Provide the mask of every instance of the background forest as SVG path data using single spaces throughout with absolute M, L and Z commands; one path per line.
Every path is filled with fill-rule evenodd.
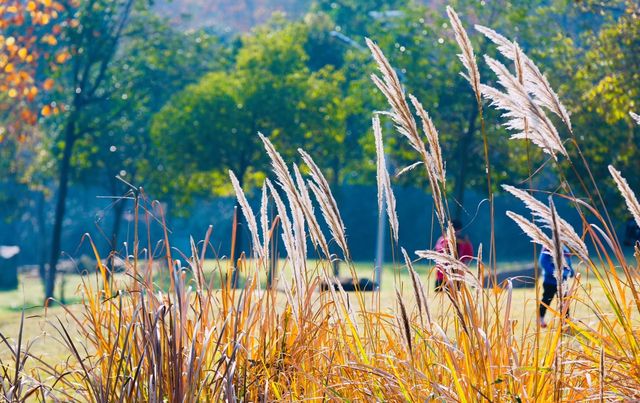
M 298 146 L 317 156 L 346 215 L 355 259 L 372 260 L 377 215 L 374 208 L 362 208 L 363 203 L 375 204 L 375 148 L 370 125 L 370 111 L 387 109 L 368 77 L 375 67 L 363 41 L 366 36 L 377 42 L 395 66 L 411 66 L 411 72 L 397 70 L 404 87 L 424 103 L 440 131 L 454 216 L 461 219 L 475 242 L 488 244 L 487 194 L 478 113 L 470 86 L 458 72 L 457 46 L 441 1 L 215 1 L 73 0 L 41 4 L 53 8 L 43 23 L 37 24 L 38 14 L 25 14 L 22 23 L 3 26 L 0 42 L 0 77 L 8 80 L 0 95 L 0 244 L 21 246 L 20 264 L 38 265 L 42 277 L 62 260 L 77 259 L 90 252 L 81 235 L 89 231 L 103 254 L 126 252 L 133 221 L 132 187 L 142 186 L 150 197 L 160 200 L 181 248 L 189 248 L 189 235 L 202 233 L 210 223 L 217 228 L 214 242 L 221 256 L 229 254 L 234 201 L 226 172 L 232 168 L 252 201 L 259 201 L 251 191 L 263 181 L 268 164 L 256 132 L 266 133 L 286 158 L 296 158 Z M 595 177 L 607 177 L 606 165 L 610 162 L 625 172 L 638 172 L 638 129 L 627 114 L 640 103 L 640 26 L 634 1 L 480 1 L 462 0 L 450 2 L 469 24 L 479 21 L 514 39 L 538 63 L 569 108 L 575 131 L 583 134 L 583 150 Z M 496 113 L 489 110 L 489 139 L 495 192 L 507 177 L 514 183 L 526 183 L 532 167 L 541 167 L 528 186 L 553 191 L 560 183 L 545 171 L 556 163 L 526 142 L 511 142 Z M 434 243 L 432 209 L 425 178 L 411 170 L 394 179 L 404 238 L 416 249 Z M 530 258 L 529 243 L 503 214 L 516 206 L 497 195 L 495 220 L 503 223 L 495 234 L 501 261 Z M 398 139 L 388 139 L 387 159 L 392 176 L 412 162 L 410 147 Z M 603 200 L 616 214 L 621 232 L 627 217 L 610 181 L 602 182 Z M 590 187 L 578 167 L 566 179 L 575 187 Z M 470 37 L 479 54 L 495 52 L 478 34 Z M 640 177 L 628 176 L 632 188 L 640 188 Z M 237 246 L 248 250 L 246 231 Z M 3 15 L 12 15 L 8 1 Z M 28 71 L 31 80 L 19 80 Z

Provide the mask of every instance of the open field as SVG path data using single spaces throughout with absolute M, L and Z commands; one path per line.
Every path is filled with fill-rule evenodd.
M 68 329 L 73 330 L 76 325 L 70 322 L 66 310 L 58 304 L 46 309 L 42 308 L 42 300 L 43 290 L 42 283 L 35 273 L 21 274 L 19 290 L 0 292 L 0 333 L 9 338 L 16 338 L 24 307 L 24 339 L 35 341 L 29 352 L 35 355 L 41 355 L 47 361 L 54 362 L 69 359 L 69 353 L 60 342 L 58 333 L 50 324 L 57 324 L 57 318 L 70 325 Z M 397 310 L 396 287 L 399 291 L 409 310 L 413 312 L 416 303 L 409 274 L 404 266 L 390 264 L 386 264 L 382 273 L 383 279 L 380 292 L 367 292 L 363 293 L 367 308 L 391 315 Z M 521 331 L 528 326 L 535 326 L 536 298 L 536 288 L 514 288 L 512 292 L 512 300 L 510 316 L 515 319 L 515 327 Z M 427 289 L 426 294 L 430 308 L 439 323 L 445 322 L 454 314 L 450 302 L 444 294 L 433 292 L 433 284 L 432 265 L 418 264 L 413 267 L 420 275 Z M 82 307 L 83 290 L 81 286 L 84 281 L 95 282 L 92 275 L 84 276 L 73 274 L 66 274 L 58 289 L 63 290 L 66 300 L 65 307 L 72 312 L 79 313 Z M 597 282 L 587 276 L 581 282 L 575 298 L 583 300 L 587 297 L 597 304 L 606 304 L 606 296 Z M 571 306 L 572 318 L 590 323 L 596 319 L 592 311 L 582 302 L 575 300 Z M 357 262 L 354 267 L 359 278 L 373 278 L 373 263 Z M 526 262 L 503 262 L 499 265 L 501 272 L 517 270 L 530 265 Z M 226 262 L 205 261 L 205 273 L 209 276 L 219 276 L 219 271 L 212 268 L 220 266 L 224 267 Z M 156 276 L 156 282 L 162 289 L 168 286 L 168 276 Z M 343 262 L 341 278 L 350 278 L 348 267 Z M 125 275 L 121 273 L 116 275 L 116 281 L 126 281 Z M 312 267 L 319 262 L 310 259 L 307 266 Z M 263 288 L 266 284 L 266 274 L 261 281 Z M 280 264 L 286 264 L 281 259 Z

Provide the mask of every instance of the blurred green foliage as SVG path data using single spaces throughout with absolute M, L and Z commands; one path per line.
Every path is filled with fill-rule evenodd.
M 486 192 L 481 138 L 473 93 L 460 73 L 459 51 L 443 7 L 432 2 L 316 0 L 304 16 L 293 21 L 279 14 L 247 33 L 220 34 L 217 28 L 177 29 L 142 2 L 136 2 L 119 48 L 106 67 L 103 79 L 77 120 L 79 136 L 72 156 L 73 182 L 103 185 L 110 194 L 122 194 L 127 188 L 114 178 L 118 174 L 133 183 L 144 185 L 155 197 L 171 201 L 176 208 L 185 210 L 194 197 L 230 193 L 226 170 L 233 169 L 249 188 L 259 184 L 267 166 L 256 133 L 266 133 L 287 158 L 295 158 L 297 146 L 307 149 L 326 172 L 333 185 L 372 183 L 375 179 L 375 154 L 370 127 L 371 112 L 389 108 L 368 78 L 375 70 L 363 39 L 368 36 L 378 43 L 401 77 L 407 92 L 414 94 L 431 115 L 439 131 L 447 165 L 449 194 L 462 202 L 467 188 Z M 640 23 L 637 3 L 631 0 L 594 1 L 542 0 L 485 1 L 457 0 L 450 3 L 458 11 L 474 45 L 483 82 L 493 82 L 495 78 L 484 66 L 481 54 L 497 55 L 494 47 L 472 28 L 475 23 L 486 25 L 515 40 L 539 64 L 572 113 L 574 131 L 596 178 L 606 177 L 606 165 L 613 162 L 624 174 L 638 171 L 638 128 L 632 124 L 627 111 L 639 108 Z M 484 108 L 495 186 L 503 182 L 521 183 L 547 161 L 539 151 L 522 141 L 509 141 L 497 112 Z M 60 158 L 66 114 L 43 121 L 33 148 L 23 155 L 26 162 L 3 169 L 2 178 L 51 188 L 51 162 Z M 416 159 L 406 144 L 385 124 L 384 137 L 392 171 L 396 172 Z M 533 185 L 554 190 L 559 184 L 545 167 L 532 177 Z M 416 170 L 396 179 L 396 183 L 426 187 L 424 176 Z M 62 78 L 58 103 L 72 104 L 75 91 Z M 77 64 L 74 60 L 51 74 L 61 78 L 70 75 Z M 567 179 L 578 184 L 586 172 L 579 170 L 567 173 Z M 627 174 L 632 187 L 640 189 L 640 178 Z M 13 154 L 7 141 L 0 152 Z M 88 57 L 77 50 L 75 58 Z M 98 29 L 103 22 L 91 20 Z

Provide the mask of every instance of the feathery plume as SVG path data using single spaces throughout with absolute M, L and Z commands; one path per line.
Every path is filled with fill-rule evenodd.
M 377 192 L 378 210 L 379 214 L 382 214 L 385 190 L 384 185 L 384 181 L 381 179 L 384 173 L 380 172 L 383 167 L 386 172 L 386 164 L 383 147 L 380 123 L 378 115 L 374 114 L 372 121 L 373 130 L 376 149 L 376 166 Z
M 372 121 L 374 135 L 375 139 L 377 158 L 377 177 L 379 214 L 382 214 L 383 196 L 386 201 L 386 208 L 388 217 L 394 240 L 398 243 L 398 229 L 399 225 L 396 210 L 396 200 L 392 189 L 389 175 L 386 166 L 382 136 L 382 132 L 378 115 L 374 114 Z
M 461 73 L 470 83 L 479 103 L 481 98 L 480 85 L 480 77 L 472 45 L 466 32 L 456 12 L 451 6 L 447 6 L 446 10 L 455 34 L 456 40 L 462 52 L 458 56 L 469 74 L 467 75 Z
M 411 329 L 406 309 L 401 296 L 398 290 L 396 288 L 396 296 L 400 307 L 401 319 L 402 319 L 401 324 L 405 338 L 405 340 L 407 343 L 410 354 L 413 357 L 412 339 L 411 334 Z
M 422 122 L 423 130 L 429 146 L 429 151 L 427 154 L 427 160 L 432 162 L 437 181 L 444 185 L 446 180 L 446 174 L 445 167 L 439 140 L 439 135 L 435 126 L 429 115 L 418 100 L 413 95 L 409 94 L 409 97 L 416 111 Z
M 536 101 L 539 105 L 543 106 L 561 118 L 570 131 L 572 131 L 572 127 L 569 114 L 565 107 L 560 101 L 558 96 L 552 88 L 546 77 L 533 62 L 522 52 L 524 59 L 524 73 L 525 85 L 528 91 L 534 95 Z
M 475 276 L 471 275 L 466 265 L 450 253 L 446 252 L 439 252 L 431 250 L 420 250 L 415 252 L 418 257 L 434 261 L 436 265 L 442 268 L 448 275 L 448 276 L 454 280 L 462 280 L 469 283 L 475 287 L 479 284 Z
M 313 206 L 308 189 L 298 167 L 294 164 L 294 172 L 302 209 L 308 224 L 311 238 L 314 243 L 319 246 L 327 258 L 330 258 L 329 248 L 326 240 L 315 215 Z
M 309 168 L 314 183 L 308 182 L 310 187 L 316 198 L 319 204 L 324 217 L 334 238 L 343 252 L 345 259 L 349 259 L 350 257 L 345 234 L 345 227 L 335 200 L 326 179 L 319 168 L 308 153 L 301 149 L 297 149 L 306 164 Z
M 371 51 L 374 58 L 382 75 L 382 79 L 374 74 L 371 77 L 374 83 L 386 97 L 392 111 L 388 113 L 392 118 L 399 132 L 408 138 L 411 144 L 419 153 L 423 154 L 424 144 L 419 138 L 418 134 L 417 126 L 404 95 L 404 91 L 397 74 L 384 55 L 378 46 L 366 37 L 366 42 Z
M 271 161 L 272 168 L 281 186 L 285 192 L 293 187 L 293 181 L 290 174 L 287 166 L 285 162 L 268 138 L 261 133 L 258 133 L 258 135 L 262 141 L 265 147 L 265 149 Z
M 428 152 L 421 140 L 419 140 L 422 145 L 422 149 L 416 149 L 422 157 L 432 191 L 435 209 L 439 222 L 444 223 L 445 212 L 443 202 L 443 191 L 440 184 L 444 187 L 446 180 L 446 175 L 443 158 L 440 146 L 438 133 L 432 121 L 420 102 L 411 93 L 409 97 L 417 113 L 422 120 L 423 130 L 429 146 Z
M 294 229 L 287 213 L 285 205 L 282 200 L 277 191 L 270 181 L 266 178 L 265 182 L 270 191 L 275 203 L 283 230 L 282 237 L 287 254 L 291 260 L 292 266 L 292 271 L 297 292 L 299 296 L 303 294 L 302 280 L 300 270 L 306 263 L 301 260 L 306 260 L 304 256 L 301 256 L 296 239 L 294 236 Z
M 534 96 L 535 100 L 539 105 L 543 106 L 560 117 L 572 132 L 572 127 L 569 115 L 565 107 L 560 101 L 558 96 L 549 83 L 546 77 L 539 69 L 535 63 L 525 54 L 519 50 L 517 42 L 513 42 L 489 28 L 476 24 L 475 28 L 498 46 L 498 51 L 509 59 L 517 63 L 521 63 L 523 83 L 529 93 Z M 521 61 L 516 60 L 521 57 Z
M 540 107 L 534 101 L 519 80 L 511 74 L 503 64 L 485 55 L 485 59 L 488 65 L 498 77 L 498 82 L 506 89 L 507 94 L 486 85 L 481 85 L 481 90 L 484 97 L 492 101 L 492 105 L 498 109 L 507 111 L 501 116 L 509 119 L 505 125 L 508 129 L 518 132 L 511 136 L 512 139 L 529 139 L 557 160 L 556 152 L 566 157 L 568 154 L 555 127 Z M 529 133 L 525 133 L 525 128 L 529 128 Z M 525 118 L 528 124 L 525 125 Z
M 629 211 L 633 216 L 638 226 L 640 226 L 640 204 L 637 199 L 635 193 L 633 192 L 625 178 L 621 174 L 621 172 L 617 170 L 611 165 L 608 166 L 609 171 L 613 178 L 620 192 L 625 200 L 627 207 Z
M 257 133 L 263 142 L 268 155 L 271 159 L 273 172 L 276 174 L 277 182 L 280 187 L 285 193 L 289 202 L 291 209 L 302 209 L 303 207 L 294 181 L 284 160 L 267 137 L 266 137 L 261 133 Z
M 553 246 L 551 241 L 548 237 L 537 225 L 518 214 L 511 211 L 507 211 L 506 215 L 514 221 L 531 240 L 531 241 L 551 250 Z
M 475 29 L 481 33 L 495 44 L 498 46 L 498 51 L 510 60 L 514 60 L 513 47 L 513 43 L 508 39 L 502 35 L 498 33 L 492 29 L 478 24 L 475 24 Z
M 445 237 L 447 242 L 447 246 L 446 251 L 450 254 L 452 258 L 456 259 L 460 258 L 457 253 L 457 238 L 455 228 L 450 220 L 446 228 Z
M 293 179 L 286 164 L 271 142 L 261 133 L 257 133 L 263 142 L 266 150 L 271 160 L 273 170 L 278 180 L 278 184 L 284 191 L 287 197 L 293 220 L 293 229 L 294 241 L 297 245 L 296 250 L 299 255 L 299 259 L 298 263 L 304 268 L 306 267 L 306 242 L 304 206 Z
M 329 227 L 331 233 L 336 242 L 343 252 L 344 257 L 347 261 L 349 257 L 346 241 L 344 234 L 344 227 L 340 223 L 340 219 L 334 214 L 332 206 L 328 196 L 322 189 L 312 181 L 308 181 L 308 186 L 312 191 L 319 205 L 324 218 Z
M 427 303 L 427 299 L 424 293 L 424 287 L 417 272 L 415 270 L 406 250 L 403 248 L 401 248 L 401 252 L 404 258 L 406 265 L 411 277 L 414 293 L 418 307 L 420 315 L 422 318 L 423 307 L 426 314 L 428 323 L 431 324 L 431 317 L 429 309 Z
M 541 223 L 547 228 L 552 228 L 552 213 L 550 208 L 536 199 L 528 193 L 524 191 L 508 185 L 502 185 L 503 189 L 507 191 L 523 202 L 532 213 L 535 220 Z M 558 216 L 557 219 L 560 230 L 561 241 L 573 251 L 577 254 L 579 258 L 586 262 L 589 260 L 589 256 L 587 246 L 571 225 L 565 220 Z M 528 235 L 530 234 L 523 228 Z
M 289 206 L 292 214 L 294 234 L 294 240 L 296 244 L 296 249 L 298 254 L 300 267 L 301 267 L 302 273 L 306 273 L 307 253 L 306 235 L 304 214 L 298 204 L 289 199 Z
M 270 237 L 268 223 L 268 197 L 266 181 L 263 184 L 261 194 L 260 221 L 263 238 L 263 242 L 262 246 L 263 250 L 263 255 L 266 260 L 270 259 L 269 258 L 269 251 Z
M 516 74 L 516 76 L 521 84 L 524 85 L 524 77 L 525 75 L 523 61 L 524 55 L 521 49 L 517 43 L 514 43 L 514 63 Z
M 269 189 L 272 197 L 276 206 L 276 209 L 282 225 L 283 232 L 282 236 L 287 253 L 292 259 L 296 259 L 295 247 L 295 243 L 293 240 L 293 229 L 283 201 L 275 188 L 269 180 L 265 178 L 265 183 Z
M 481 289 L 484 283 L 484 267 L 482 259 L 483 257 L 483 247 L 482 243 L 479 243 L 476 258 L 477 275 L 477 279 L 480 284 Z
M 257 258 L 263 258 L 263 253 L 258 235 L 258 229 L 255 216 L 236 177 L 233 171 L 229 170 L 229 175 L 236 194 L 236 196 L 246 220 L 251 234 L 254 253 Z
M 425 166 L 432 190 L 437 214 L 440 222 L 444 222 L 445 214 L 442 199 L 442 191 L 437 183 L 444 183 L 444 169 L 442 161 L 436 161 L 434 155 L 441 155 L 437 138 L 437 133 L 426 113 L 420 106 L 418 112 L 423 120 L 423 124 L 431 149 L 431 153 L 427 151 L 425 145 L 420 136 L 415 120 L 407 102 L 403 88 L 395 71 L 377 45 L 367 38 L 366 41 L 382 74 L 382 78 L 372 74 L 371 78 L 386 98 L 391 108 L 391 112 L 378 112 L 391 117 L 399 133 L 408 139 L 409 143 L 418 153 L 421 157 Z M 410 96 L 416 108 L 420 105 L 415 98 Z
M 640 115 L 639 115 L 635 113 L 630 111 L 629 114 L 635 122 L 639 125 L 640 125 Z
M 394 175 L 397 179 L 398 178 L 404 174 L 414 169 L 418 166 L 424 163 L 421 161 L 417 161 L 412 164 L 405 167 L 399 171 Z

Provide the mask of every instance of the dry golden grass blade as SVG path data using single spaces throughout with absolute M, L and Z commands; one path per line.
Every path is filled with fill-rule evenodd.
M 635 194 L 628 184 L 625 178 L 621 175 L 620 171 L 617 170 L 611 165 L 608 166 L 609 171 L 613 178 L 620 192 L 625 200 L 628 210 L 632 215 L 638 226 L 640 226 L 640 204 L 637 199 Z
M 451 6 L 447 6 L 446 10 L 450 21 L 454 31 L 456 40 L 462 52 L 458 55 L 469 75 L 462 74 L 470 83 L 478 101 L 480 101 L 481 96 L 480 87 L 480 76 L 475 57 L 472 45 L 466 32 L 456 12 Z
M 399 224 L 396 212 L 396 200 L 391 185 L 390 177 L 386 165 L 385 155 L 382 137 L 382 131 L 378 114 L 374 114 L 372 121 L 373 130 L 375 139 L 377 159 L 377 172 L 378 200 L 379 214 L 382 214 L 383 198 L 386 200 L 386 209 L 393 237 L 396 243 L 398 242 L 398 236 Z

